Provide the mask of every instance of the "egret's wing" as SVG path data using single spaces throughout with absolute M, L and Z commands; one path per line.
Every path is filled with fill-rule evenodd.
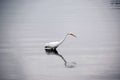
M 61 42 L 57 41 L 55 42 L 51 42 L 44 44 L 47 46 L 52 48 L 55 47 L 59 46 L 59 43 Z

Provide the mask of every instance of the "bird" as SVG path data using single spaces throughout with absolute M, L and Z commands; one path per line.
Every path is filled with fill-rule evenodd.
M 70 35 L 74 37 L 78 37 L 76 35 L 70 32 L 71 33 L 67 33 L 63 39 L 59 41 L 51 42 L 45 44 L 45 49 L 55 49 L 59 47 L 59 45 L 60 45 L 64 42 L 68 35 Z

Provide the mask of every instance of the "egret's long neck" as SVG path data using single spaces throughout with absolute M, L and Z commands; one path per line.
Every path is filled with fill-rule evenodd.
M 67 38 L 68 34 L 66 34 L 63 40 L 60 41 L 60 44 L 62 44 L 66 38 Z

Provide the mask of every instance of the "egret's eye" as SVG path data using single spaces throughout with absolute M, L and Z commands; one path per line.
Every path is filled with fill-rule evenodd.
M 74 36 L 72 37 L 77 37 L 75 34 L 71 33 L 70 35 Z

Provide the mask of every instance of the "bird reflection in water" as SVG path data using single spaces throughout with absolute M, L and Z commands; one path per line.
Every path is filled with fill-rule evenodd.
M 65 58 L 60 54 L 58 52 L 56 49 L 45 49 L 46 53 L 49 55 L 56 55 L 60 57 L 61 57 L 61 58 L 64 62 L 65 67 L 70 68 L 74 68 L 76 64 L 75 62 L 67 62 Z

